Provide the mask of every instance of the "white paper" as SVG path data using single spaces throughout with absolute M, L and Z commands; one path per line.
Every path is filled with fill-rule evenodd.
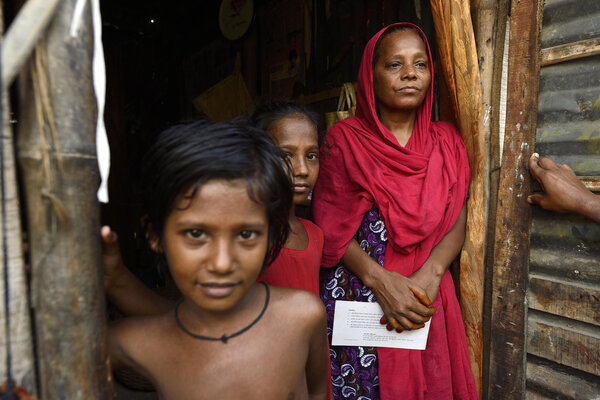
M 395 331 L 389 331 L 379 322 L 384 313 L 378 303 L 346 301 L 337 300 L 335 304 L 332 345 L 400 348 L 405 349 L 424 350 L 426 347 L 430 321 L 426 322 L 424 328 L 399 333 Z

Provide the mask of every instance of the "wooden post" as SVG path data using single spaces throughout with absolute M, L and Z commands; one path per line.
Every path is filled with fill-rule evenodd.
M 531 189 L 531 179 L 527 165 L 534 146 L 536 125 L 539 76 L 540 38 L 543 0 L 513 0 L 511 4 L 507 98 L 506 126 L 499 185 L 498 200 L 496 217 L 493 280 L 492 287 L 492 306 L 489 399 L 521 399 L 525 392 L 525 374 L 526 352 L 525 345 L 527 313 L 526 296 L 529 254 L 529 236 L 531 211 L 526 199 Z
M 500 170 L 499 143 L 500 101 L 505 34 L 508 15 L 509 0 L 474 0 L 471 4 L 471 11 L 476 40 L 482 89 L 482 102 L 484 126 L 484 132 L 486 140 L 486 160 L 485 165 L 488 181 L 486 188 L 489 197 L 485 205 L 486 223 L 483 312 L 482 387 L 480 398 L 486 399 L 488 395 L 489 360 L 490 340 L 491 293 L 493 270 L 494 240 L 498 183 Z
M 485 238 L 486 228 L 485 207 L 487 203 L 487 176 L 485 166 L 485 135 L 483 126 L 482 99 L 478 60 L 468 0 L 430 0 L 443 73 L 452 94 L 452 102 L 460 132 L 467 148 L 471 173 L 471 180 L 469 190 L 467 230 L 460 261 L 459 297 L 467 339 L 472 370 L 480 396 L 481 394 L 482 358 L 483 337 L 482 322 L 483 292 L 483 269 L 485 253 Z
M 12 378 L 15 384 L 26 389 L 31 395 L 36 393 L 36 376 L 35 372 L 27 284 L 23 257 L 21 219 L 14 155 L 14 148 L 7 88 L 4 86 L 1 91 L 3 124 L 0 128 L 3 152 L 3 164 L 0 168 L 4 182 L 5 197 L 0 199 L 3 203 L 5 211 L 6 219 L 0 213 L 0 226 L 5 226 L 6 232 L 8 265 L 4 265 L 4 248 L 0 246 L 1 271 L 0 278 L 0 383 L 7 381 L 7 353 L 9 342 L 11 355 L 10 366 Z M 4 268 L 8 268 L 9 306 L 8 321 L 10 333 L 6 334 L 5 329 L 6 325 L 5 298 Z M 2 2 L 0 0 L 0 28 L 3 28 Z M 0 242 L 4 240 L 2 228 L 0 232 Z
M 32 300 L 36 325 L 40 394 L 41 399 L 106 399 L 110 397 L 106 348 L 105 307 L 99 235 L 99 208 L 96 198 L 99 177 L 96 158 L 95 137 L 97 111 L 92 81 L 93 34 L 90 5 L 86 3 L 80 20 L 75 11 L 76 0 L 63 0 L 48 29 L 45 42 L 37 47 L 29 69 L 21 74 L 18 156 L 22 168 L 27 204 L 32 266 Z
M 483 317 L 483 349 L 482 388 L 481 399 L 487 399 L 489 388 L 489 363 L 491 328 L 491 309 L 492 281 L 494 261 L 494 238 L 496 223 L 496 205 L 498 201 L 498 184 L 500 173 L 500 118 L 502 82 L 502 71 L 504 56 L 504 46 L 506 31 L 506 22 L 508 18 L 509 0 L 480 0 L 473 4 L 471 10 L 473 14 L 473 24 L 476 28 L 477 49 L 480 62 L 481 80 L 483 97 L 484 125 L 487 147 L 487 156 L 486 167 L 488 171 L 489 179 L 487 187 L 489 195 L 486 207 L 487 228 L 485 246 Z

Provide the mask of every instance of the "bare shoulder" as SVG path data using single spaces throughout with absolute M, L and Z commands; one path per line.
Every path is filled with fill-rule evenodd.
M 273 311 L 281 314 L 288 318 L 293 319 L 299 322 L 303 322 L 311 324 L 320 324 L 325 318 L 325 309 L 321 300 L 314 294 L 309 291 L 282 287 L 271 286 L 271 292 Z
M 130 336 L 135 336 L 139 337 L 140 334 L 145 335 L 160 334 L 161 328 L 164 327 L 164 322 L 171 313 L 167 314 L 147 316 L 137 316 L 124 318 L 114 322 L 109 325 L 109 333 L 118 337 L 128 338 Z
M 149 352 L 154 352 L 157 346 L 164 338 L 168 336 L 169 323 L 167 314 L 155 316 L 144 316 L 124 318 L 110 324 L 108 331 L 108 339 L 109 351 L 115 368 L 124 365 L 135 366 L 143 363 L 143 355 Z

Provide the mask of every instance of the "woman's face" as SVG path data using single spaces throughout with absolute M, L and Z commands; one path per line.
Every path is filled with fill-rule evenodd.
M 427 49 L 421 37 L 414 30 L 406 30 L 392 33 L 383 38 L 374 57 L 373 72 L 373 79 L 374 93 L 378 112 L 385 110 L 389 112 L 405 110 L 414 110 L 422 103 L 427 93 L 431 80 L 430 66 Z

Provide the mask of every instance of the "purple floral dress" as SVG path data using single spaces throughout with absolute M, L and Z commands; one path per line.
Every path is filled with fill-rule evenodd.
M 346 399 L 373 400 L 380 398 L 379 389 L 377 353 L 375 347 L 364 347 L 330 346 L 330 360 L 333 395 L 336 400 Z M 376 300 L 371 290 L 362 283 L 362 281 L 340 263 L 332 268 L 322 268 L 320 273 L 321 287 L 321 298 L 325 304 L 327 316 L 327 330 L 330 344 L 331 340 L 335 303 L 336 300 L 375 302 Z M 376 206 L 365 214 L 358 230 L 354 237 L 363 249 L 382 266 L 388 240 L 385 225 Z

